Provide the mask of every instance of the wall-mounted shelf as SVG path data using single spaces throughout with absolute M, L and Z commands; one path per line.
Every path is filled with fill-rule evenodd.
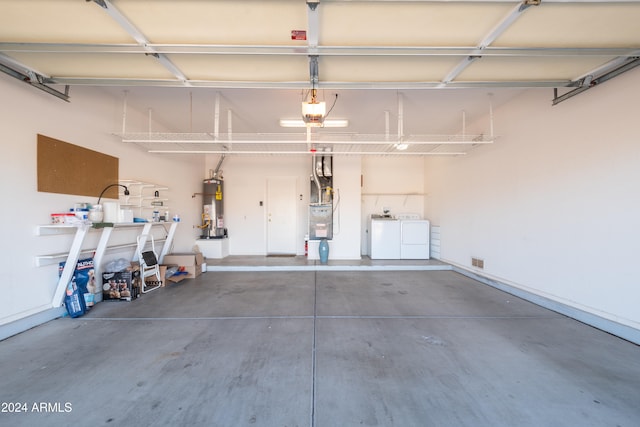
M 67 258 L 69 254 L 68 252 L 61 252 L 63 253 L 58 253 L 43 255 L 39 255 L 35 257 L 35 262 L 37 267 L 40 267 L 53 264 L 57 264 L 61 261 Z M 115 251 L 119 250 L 132 248 L 136 248 L 137 244 L 135 243 L 129 243 L 131 244 L 111 245 L 105 248 L 105 252 Z M 90 249 L 85 249 L 80 251 L 80 255 L 94 255 L 96 251 L 96 248 L 92 248 Z M 155 239 L 155 243 L 166 243 L 167 239 L 165 237 L 160 239 Z
M 75 232 L 74 238 L 68 253 L 55 253 L 36 256 L 36 266 L 49 265 L 66 258 L 66 262 L 57 284 L 52 303 L 52 307 L 60 307 L 63 303 L 66 287 L 71 279 L 80 255 L 93 253 L 95 276 L 101 277 L 101 267 L 104 255 L 107 251 L 133 247 L 134 249 L 139 244 L 143 246 L 147 243 L 142 240 L 137 243 L 108 246 L 108 241 L 114 229 L 126 229 L 141 228 L 139 235 L 149 236 L 152 227 L 170 225 L 166 238 L 156 240 L 156 242 L 165 242 L 159 257 L 160 264 L 171 247 L 178 222 L 150 222 L 146 223 L 135 223 L 97 224 L 93 226 L 86 224 L 73 225 L 67 224 L 37 225 L 36 234 L 41 235 L 51 235 Z M 81 249 L 86 236 L 89 231 L 101 231 L 100 239 L 95 249 Z M 134 251 L 133 261 L 137 260 L 137 251 Z
M 380 197 L 404 197 L 403 204 L 405 206 L 407 202 L 410 197 L 424 197 L 428 196 L 428 193 L 409 192 L 407 193 L 362 193 L 361 196 L 364 197 L 376 197 L 375 202 L 377 205 Z
M 68 224 L 48 224 L 46 225 L 40 225 L 36 226 L 35 234 L 39 236 L 48 235 L 53 235 L 74 233 L 78 227 L 76 225 Z
M 121 208 L 128 208 L 133 210 L 138 217 L 145 217 L 145 211 L 150 211 L 157 210 L 163 212 L 169 209 L 168 203 L 169 199 L 162 196 L 162 192 L 169 190 L 169 187 L 147 182 L 132 180 L 120 180 L 119 183 L 126 186 L 129 190 L 130 194 L 125 196 L 122 189 L 119 195 L 120 204 Z M 162 206 L 155 206 L 151 204 L 154 201 L 162 202 Z M 153 196 L 156 192 L 160 193 L 158 197 Z

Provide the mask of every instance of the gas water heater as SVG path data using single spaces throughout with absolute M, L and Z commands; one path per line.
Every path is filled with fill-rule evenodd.
M 312 173 L 310 177 L 310 194 L 309 217 L 309 240 L 333 239 L 333 190 L 332 167 L 332 159 L 331 155 L 319 155 L 314 154 L 312 161 Z
M 214 239 L 227 237 L 227 231 L 224 225 L 223 183 L 223 180 L 218 178 L 211 178 L 203 181 L 203 200 L 202 223 L 200 227 L 203 230 L 202 239 Z

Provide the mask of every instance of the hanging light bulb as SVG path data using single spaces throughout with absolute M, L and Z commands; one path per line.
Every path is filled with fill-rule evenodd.
M 326 111 L 326 102 L 317 102 L 317 90 L 313 88 L 310 102 L 302 102 L 302 115 L 303 119 L 307 126 L 312 127 L 321 127 L 323 124 Z

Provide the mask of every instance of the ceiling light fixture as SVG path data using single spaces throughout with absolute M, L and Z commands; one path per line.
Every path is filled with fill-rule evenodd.
M 309 55 L 309 61 L 311 86 L 311 100 L 307 102 L 303 100 L 301 110 L 303 119 L 307 127 L 322 127 L 326 113 L 326 103 L 317 101 L 317 85 L 319 80 L 318 73 L 318 55 Z M 318 2 L 309 3 L 310 8 L 314 9 Z
M 282 127 L 293 128 L 300 128 L 309 127 L 308 123 L 304 120 L 300 119 L 280 119 L 278 124 Z M 330 128 L 343 128 L 349 126 L 349 121 L 346 119 L 327 119 L 322 121 L 321 127 Z
M 302 102 L 302 117 L 307 127 L 322 127 L 324 121 L 326 110 L 326 102 L 317 102 L 317 90 L 313 88 L 310 102 Z

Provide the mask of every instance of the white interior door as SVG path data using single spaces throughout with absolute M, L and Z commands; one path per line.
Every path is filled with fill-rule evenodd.
M 296 254 L 297 216 L 296 203 L 297 181 L 297 177 L 269 177 L 267 180 L 267 254 Z

